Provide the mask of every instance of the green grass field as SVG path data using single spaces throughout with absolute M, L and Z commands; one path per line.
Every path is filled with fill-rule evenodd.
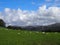
M 60 33 L 55 33 L 51 32 L 49 33 L 50 32 L 43 33 L 45 32 L 40 32 L 36 31 L 38 32 L 34 31 L 27 31 L 17 30 L 13 30 L 4 28 L 0 28 L 0 45 L 60 45 Z

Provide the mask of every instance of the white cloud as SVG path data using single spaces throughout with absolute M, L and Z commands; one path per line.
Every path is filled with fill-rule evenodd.
M 22 26 L 35 25 L 47 25 L 52 24 L 58 22 L 60 22 L 60 7 L 49 7 L 47 10 L 46 5 L 43 6 L 39 7 L 39 9 L 35 11 L 21 10 L 19 7 L 17 10 L 8 8 L 5 8 L 3 12 L 0 13 L 0 18 L 4 20 L 6 23 L 6 25 L 13 25 Z

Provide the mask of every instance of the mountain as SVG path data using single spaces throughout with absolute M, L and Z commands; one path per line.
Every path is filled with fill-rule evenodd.
M 60 32 L 60 23 L 55 23 L 55 24 L 44 26 L 27 26 L 23 27 L 19 26 L 21 27 L 17 26 L 9 26 L 6 28 L 11 29 L 17 29 L 15 30 L 20 29 L 31 31 L 37 31 L 50 32 Z
M 60 23 L 55 23 L 55 24 L 47 26 L 48 30 L 51 31 L 55 31 L 53 32 L 57 31 L 60 32 Z
M 29 30 L 36 31 L 40 31 L 51 32 L 60 32 L 60 23 L 56 23 L 51 25 L 45 26 L 30 26 L 24 27 L 24 29 Z

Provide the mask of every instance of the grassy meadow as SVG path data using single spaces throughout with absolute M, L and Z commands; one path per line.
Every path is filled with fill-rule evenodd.
M 45 34 L 45 32 L 31 31 L 27 31 L 23 30 L 25 31 L 21 30 L 15 30 L 4 28 L 0 28 L 0 45 L 60 45 L 60 33 L 54 32 L 46 32 Z

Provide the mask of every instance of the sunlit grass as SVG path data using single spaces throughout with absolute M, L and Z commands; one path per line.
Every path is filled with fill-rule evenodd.
M 19 30 L 15 30 L 3 28 L 0 28 L 0 45 L 60 45 L 60 33 L 54 32 L 55 33 L 51 32 L 43 32 L 33 31 L 29 31 L 23 30 L 25 31 Z

